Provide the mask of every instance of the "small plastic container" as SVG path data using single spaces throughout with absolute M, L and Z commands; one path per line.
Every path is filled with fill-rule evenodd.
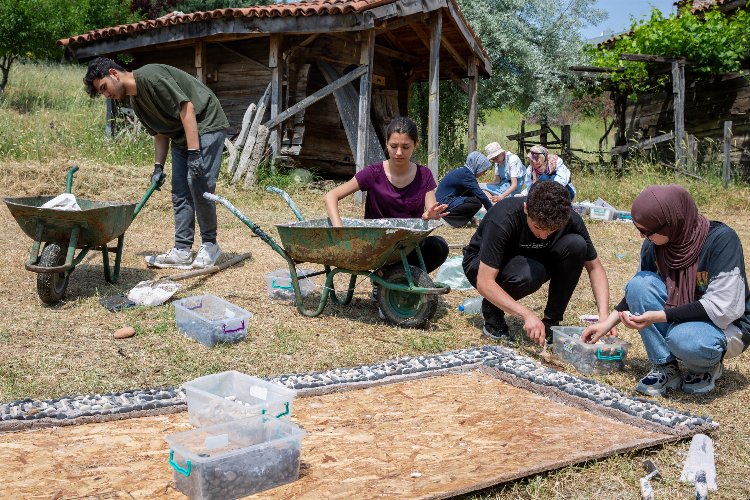
M 632 221 L 632 216 L 630 211 L 621 211 L 619 210 L 615 212 L 615 217 L 614 215 L 615 220 L 619 221 L 630 222 Z
M 589 213 L 590 218 L 594 220 L 605 220 L 607 221 L 614 220 L 616 210 L 609 207 L 591 206 Z
M 580 372 L 584 374 L 596 373 L 605 374 L 623 370 L 630 344 L 617 337 L 604 337 L 594 344 L 583 343 L 581 337 L 584 327 L 558 326 L 552 326 L 554 354 L 562 360 L 570 363 Z
M 176 324 L 178 329 L 190 337 L 207 346 L 211 347 L 220 342 L 230 343 L 240 341 L 246 338 L 248 323 L 253 314 L 214 295 L 199 295 L 178 300 L 173 303 L 176 310 Z
M 295 300 L 295 294 L 290 273 L 288 268 L 280 268 L 266 274 L 266 279 L 268 296 L 273 299 L 291 300 Z M 315 288 L 315 277 L 310 277 L 299 280 L 300 292 L 303 298 L 310 294 Z M 297 269 L 297 276 L 303 276 L 314 271 L 305 269 Z
M 258 416 L 167 435 L 165 439 L 170 447 L 169 463 L 173 469 L 175 488 L 192 499 L 235 499 L 295 481 L 299 476 L 301 440 L 306 433 L 293 423 L 266 416 Z
M 586 315 L 581 315 L 580 314 L 579 319 L 584 326 L 587 326 L 595 324 L 599 322 L 599 316 L 594 314 L 584 314 Z
M 267 415 L 288 420 L 292 412 L 292 404 L 296 392 L 281 385 L 270 382 L 235 371 L 227 371 L 215 374 L 203 376 L 182 385 L 186 397 L 190 422 L 195 428 L 259 415 Z

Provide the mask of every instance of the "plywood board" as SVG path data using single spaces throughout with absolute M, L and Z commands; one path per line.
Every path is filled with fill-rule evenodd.
M 307 431 L 302 447 L 301 479 L 258 495 L 264 498 L 439 498 L 471 491 L 538 472 L 646 446 L 677 438 L 557 402 L 493 377 L 490 373 L 470 371 L 318 396 L 295 399 L 294 420 Z M 0 471 L 6 496 L 14 498 L 100 496 L 115 498 L 181 498 L 174 490 L 164 435 L 188 428 L 186 412 L 120 421 L 11 433 L 0 436 Z

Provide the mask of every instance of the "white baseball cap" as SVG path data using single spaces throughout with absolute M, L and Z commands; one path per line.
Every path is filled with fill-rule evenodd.
M 505 152 L 498 142 L 490 142 L 484 149 L 486 157 L 491 160 Z

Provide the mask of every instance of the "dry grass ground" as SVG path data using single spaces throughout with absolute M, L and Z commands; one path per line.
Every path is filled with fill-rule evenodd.
M 167 190 L 156 193 L 127 231 L 120 283 L 112 285 L 105 284 L 100 253 L 93 253 L 82 262 L 71 276 L 67 300 L 55 307 L 41 305 L 36 293 L 36 275 L 22 268 L 31 244 L 3 204 L 0 209 L 0 315 L 0 402 L 27 398 L 49 398 L 64 395 L 178 384 L 207 373 L 233 369 L 260 376 L 320 370 L 378 362 L 405 355 L 432 353 L 488 343 L 480 334 L 481 320 L 457 312 L 458 303 L 476 292 L 452 292 L 444 297 L 434 320 L 426 330 L 400 329 L 379 320 L 368 282 L 360 282 L 352 306 L 336 306 L 330 303 L 318 318 L 301 317 L 291 302 L 270 300 L 266 294 L 266 272 L 286 265 L 283 259 L 226 210 L 219 206 L 219 240 L 226 255 L 252 251 L 252 260 L 211 277 L 189 280 L 176 297 L 212 292 L 253 313 L 247 342 L 209 349 L 183 336 L 175 328 L 173 307 L 135 308 L 111 314 L 99 305 L 99 298 L 129 291 L 137 282 L 170 273 L 146 268 L 143 256 L 171 247 L 173 230 L 170 198 Z M 655 483 L 658 498 L 686 498 L 692 489 L 677 482 L 689 443 L 677 444 L 580 465 L 506 485 L 477 496 L 484 498 L 637 498 L 643 458 L 651 458 L 660 466 L 665 479 Z M 747 355 L 727 362 L 725 374 L 714 393 L 700 398 L 675 393 L 661 403 L 714 418 L 722 425 L 714 434 L 720 490 L 713 498 L 750 498 L 750 387 L 750 366 Z M 610 279 L 613 305 L 619 299 L 622 288 L 637 267 L 641 239 L 631 224 L 592 222 L 587 225 Z M 146 190 L 145 167 L 104 165 L 83 161 L 74 183 L 74 191 L 79 197 L 113 201 L 137 200 Z M 57 194 L 63 190 L 68 161 L 0 164 L 2 196 Z M 222 181 L 217 190 L 273 236 L 277 235 L 273 224 L 293 220 L 292 213 L 280 198 L 261 191 L 239 191 Z M 708 200 L 703 210 L 711 217 L 729 222 L 739 233 L 745 247 L 750 249 L 750 220 L 744 204 L 749 190 L 740 187 L 724 195 L 710 197 L 698 186 L 696 196 Z M 628 392 L 649 366 L 636 332 L 622 329 L 621 335 L 632 343 L 626 372 L 595 378 Z M 579 184 L 585 198 L 598 195 L 617 201 L 631 199 L 643 185 L 630 180 L 604 182 L 581 175 Z M 596 312 L 585 272 L 564 321 L 575 325 L 579 314 Z M 323 191 L 309 188 L 290 191 L 303 213 L 311 218 L 323 216 Z M 436 231 L 454 245 L 466 244 L 474 230 L 441 228 Z M 133 326 L 138 334 L 127 340 L 113 340 L 112 331 L 127 325 Z M 524 300 L 540 313 L 546 296 L 542 291 Z M 357 217 L 362 208 L 347 199 L 341 208 L 345 215 Z M 514 347 L 538 360 L 538 348 L 521 341 Z M 521 323 L 513 320 L 510 326 L 520 332 Z

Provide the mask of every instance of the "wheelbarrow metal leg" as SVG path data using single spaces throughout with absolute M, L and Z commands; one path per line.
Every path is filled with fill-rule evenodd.
M 103 263 L 105 279 L 108 283 L 115 283 L 118 281 L 119 277 L 124 240 L 124 234 L 118 237 L 118 244 L 116 249 L 114 269 L 110 271 L 109 260 L 109 249 L 106 244 L 101 247 L 103 258 Z

